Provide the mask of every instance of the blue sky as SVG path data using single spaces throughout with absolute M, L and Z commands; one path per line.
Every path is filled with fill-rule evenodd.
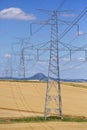
M 25 38 L 25 41 L 27 41 L 27 45 L 31 45 L 32 42 L 34 46 L 38 44 L 51 40 L 50 39 L 50 28 L 46 26 L 47 27 L 42 28 L 38 33 L 31 37 L 30 42 L 29 40 L 30 32 L 30 28 L 29 24 L 32 22 L 41 21 L 49 19 L 50 17 L 49 15 L 43 12 L 38 11 L 37 9 L 40 9 L 53 10 L 57 9 L 63 0 L 13 0 L 1 0 L 0 3 L 0 42 L 1 46 L 0 51 L 0 59 L 1 69 L 0 67 L 1 72 L 0 76 L 6 76 L 6 74 L 11 65 L 9 64 L 12 64 L 12 66 L 15 70 L 14 76 L 18 76 L 18 68 L 20 68 L 20 57 L 18 56 L 14 56 L 16 57 L 12 59 L 11 55 L 12 53 L 12 47 L 14 47 L 14 53 L 19 54 L 20 52 L 20 44 L 16 44 L 19 42 L 22 43 L 21 39 Z M 66 53 L 67 53 L 67 56 L 65 56 L 61 59 L 60 63 L 61 77 L 64 78 L 87 78 L 87 70 L 86 66 L 87 66 L 86 62 L 84 63 L 85 52 L 81 52 L 76 52 L 72 54 L 72 60 L 70 63 L 69 58 L 69 52 L 60 52 L 60 57 Z M 87 1 L 85 0 L 65 0 L 65 2 L 63 5 L 60 9 L 61 10 L 67 10 L 70 12 L 58 17 L 58 18 L 66 21 L 70 21 L 74 20 L 81 11 L 82 10 L 86 7 L 87 3 Z M 26 70 L 26 75 L 32 75 L 38 72 L 42 72 L 46 74 L 47 74 L 48 62 L 42 62 L 41 60 L 45 61 L 44 60 L 48 54 L 47 59 L 49 55 L 47 51 L 44 56 L 43 54 L 45 53 L 41 52 L 40 60 L 38 63 L 36 60 L 32 61 L 31 62 L 27 60 L 26 63 Z M 82 36 L 70 43 L 76 34 L 76 27 L 74 27 L 62 40 L 62 42 L 69 43 L 71 44 L 69 46 L 71 47 L 72 45 L 77 47 L 81 47 L 85 45 L 87 40 L 86 35 Z M 86 25 L 87 21 L 87 14 L 79 23 L 80 27 L 79 34 L 81 35 L 85 33 L 87 33 Z M 62 33 L 67 26 L 61 26 L 59 29 L 59 35 Z M 39 28 L 39 25 L 33 25 L 32 32 L 33 30 L 33 32 Z M 29 52 L 34 56 L 35 52 Z

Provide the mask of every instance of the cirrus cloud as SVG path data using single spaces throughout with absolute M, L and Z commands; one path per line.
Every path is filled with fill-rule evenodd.
M 72 13 L 63 13 L 62 16 L 65 17 L 75 17 L 76 15 Z
M 0 11 L 0 19 L 11 19 L 24 20 L 33 20 L 37 17 L 34 16 L 36 15 L 30 14 L 25 13 L 22 9 L 18 8 L 10 7 L 11 8 L 7 8 Z

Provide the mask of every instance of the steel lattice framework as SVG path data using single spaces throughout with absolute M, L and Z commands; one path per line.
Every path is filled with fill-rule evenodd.
M 62 110 L 61 95 L 60 81 L 59 68 L 59 60 L 58 45 L 58 19 L 57 12 L 55 11 L 53 11 L 51 19 L 51 35 L 50 50 L 49 68 L 48 71 L 48 80 L 46 93 L 45 108 L 45 113 L 44 111 L 45 120 L 48 116 L 52 116 L 55 115 L 61 118 L 62 116 Z

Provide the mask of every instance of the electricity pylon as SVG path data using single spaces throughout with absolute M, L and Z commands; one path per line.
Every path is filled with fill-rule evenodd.
M 23 47 L 21 51 L 20 62 L 20 76 L 23 78 L 25 78 L 25 63 L 24 54 L 24 50 Z
M 20 37 L 21 42 L 20 45 L 21 43 L 21 48 L 20 61 L 19 66 L 20 64 L 19 69 L 19 75 L 21 78 L 25 78 L 25 65 L 24 52 L 24 43 L 25 45 L 24 39 L 21 39 Z
M 45 119 L 49 116 L 56 116 L 62 118 L 62 108 L 61 93 L 60 81 L 59 66 L 59 59 L 58 44 L 58 20 L 57 11 L 53 11 L 51 19 L 51 34 L 50 49 L 50 57 L 49 62 L 48 77 L 47 88 L 46 93 L 45 108 L 44 115 Z
M 76 26 L 78 22 L 85 14 L 85 10 L 83 10 L 79 16 L 70 24 L 71 25 L 67 27 L 62 34 L 58 37 L 58 11 L 54 11 L 50 12 L 49 10 L 38 9 L 41 11 L 45 11 L 45 13 L 52 13 L 51 19 L 50 19 L 46 22 L 42 24 L 47 25 L 51 25 L 51 32 L 50 49 L 50 57 L 49 61 L 48 78 L 46 94 L 45 105 L 44 115 L 45 119 L 49 116 L 53 116 L 57 115 L 55 116 L 62 118 L 62 108 L 61 91 L 60 81 L 59 64 L 59 46 L 58 48 L 60 40 L 71 30 L 73 26 Z M 71 48 L 70 50 L 70 61 L 71 59 Z M 79 26 L 77 26 L 78 28 L 78 33 L 79 31 Z M 79 49 L 76 49 L 76 51 L 79 51 Z

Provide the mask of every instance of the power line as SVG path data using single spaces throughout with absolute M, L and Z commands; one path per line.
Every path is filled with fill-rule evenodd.
M 63 0 L 57 8 L 56 10 L 60 10 L 67 0 Z
M 63 38 L 72 28 L 73 26 L 77 24 L 80 19 L 85 15 L 87 11 L 87 6 L 86 8 L 81 11 L 81 12 L 72 23 L 71 25 L 66 28 L 64 32 L 60 35 L 59 40 Z

